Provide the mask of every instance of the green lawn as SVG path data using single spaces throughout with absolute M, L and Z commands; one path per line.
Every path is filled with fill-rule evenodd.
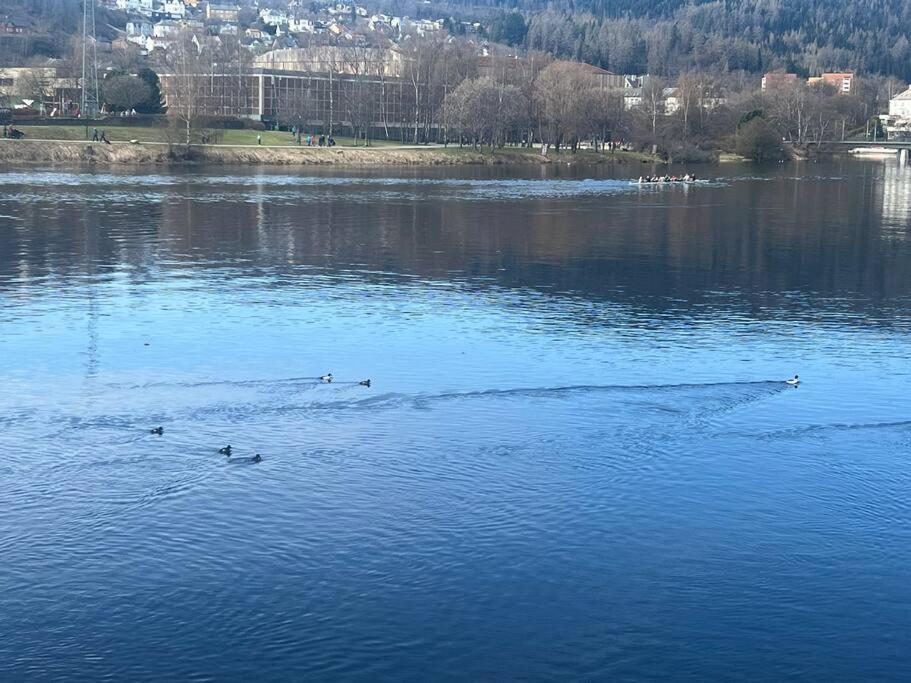
M 103 130 L 111 142 L 126 142 L 135 139 L 142 143 L 167 143 L 182 144 L 184 132 L 164 127 L 134 126 L 97 126 L 99 133 Z M 262 135 L 262 146 L 296 147 L 296 141 L 290 132 L 243 130 L 212 130 L 216 137 L 216 144 L 257 146 L 257 136 Z M 492 155 L 504 162 L 511 160 L 518 162 L 529 161 L 527 157 L 540 154 L 540 148 L 507 147 L 493 151 L 486 147 L 476 150 L 469 146 L 461 147 L 451 144 L 444 149 L 440 144 L 417 147 L 415 151 L 426 149 L 442 151 L 449 155 L 460 156 Z M 90 139 L 93 127 L 90 123 L 89 127 L 74 125 L 38 125 L 18 126 L 29 140 L 53 140 L 82 141 Z M 635 162 L 655 160 L 649 156 L 634 152 L 595 152 L 591 150 L 580 150 L 574 153 L 568 150 L 557 152 L 551 149 L 548 154 L 548 160 L 581 163 L 595 163 L 611 160 Z M 379 141 L 371 141 L 371 147 L 393 148 L 403 146 L 397 141 Z M 354 147 L 354 139 L 340 136 L 335 139 L 339 147 Z
M 124 142 L 135 138 L 141 142 L 152 142 L 167 143 L 170 137 L 172 142 L 179 143 L 183 140 L 182 133 L 176 133 L 171 129 L 160 127 L 126 127 L 97 125 L 99 132 L 105 131 L 107 138 L 113 142 Z M 257 134 L 262 135 L 262 144 L 272 146 L 296 146 L 296 141 L 290 132 L 264 131 L 260 133 L 254 130 L 218 130 L 218 144 L 237 145 L 257 145 Z M 29 125 L 16 127 L 25 133 L 27 139 L 82 141 L 91 138 L 93 126 L 53 126 Z M 372 147 L 388 147 L 401 145 L 395 141 L 370 141 Z M 354 139 L 337 135 L 336 141 L 339 146 L 354 146 Z

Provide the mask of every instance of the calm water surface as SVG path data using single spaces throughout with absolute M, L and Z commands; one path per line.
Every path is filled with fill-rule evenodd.
M 888 162 L 828 165 L 700 168 L 712 181 L 686 187 L 632 187 L 638 166 L 600 172 L 488 170 L 305 174 L 218 169 L 173 173 L 0 170 L 0 680 L 784 680 L 911 680 L 911 171 Z M 780 382 L 797 371 L 805 381 L 797 391 Z M 228 442 L 235 447 L 230 461 L 215 451 Z M 338 381 L 327 386 L 315 379 L 330 370 Z

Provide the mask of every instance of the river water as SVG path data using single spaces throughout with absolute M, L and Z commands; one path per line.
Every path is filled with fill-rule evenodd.
M 633 186 L 638 165 L 596 172 L 565 168 L 298 172 L 210 169 L 177 173 L 0 169 L 0 680 L 771 680 L 908 680 L 911 624 L 911 171 L 887 161 L 830 164 L 699 168 L 713 180 L 688 186 Z M 796 391 L 781 381 L 797 372 L 803 381 Z

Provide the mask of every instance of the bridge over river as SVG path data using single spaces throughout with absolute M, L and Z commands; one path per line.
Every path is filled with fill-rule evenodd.
M 871 151 L 877 150 L 888 151 L 893 151 L 898 155 L 901 162 L 906 163 L 909 159 L 909 150 L 911 150 L 911 140 L 901 141 L 892 140 L 874 141 L 848 141 L 837 141 L 824 143 L 828 146 L 844 149 L 867 149 Z

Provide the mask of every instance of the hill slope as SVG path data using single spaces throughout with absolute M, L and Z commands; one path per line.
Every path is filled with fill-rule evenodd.
M 715 0 L 688 2 L 681 0 L 513 0 L 454 0 L 451 5 L 501 11 L 517 10 L 525 16 L 527 31 L 521 45 L 587 61 L 621 73 L 649 72 L 669 76 L 688 69 L 759 72 L 780 69 L 796 70 L 807 76 L 823 70 L 848 69 L 911 79 L 911 0 Z

